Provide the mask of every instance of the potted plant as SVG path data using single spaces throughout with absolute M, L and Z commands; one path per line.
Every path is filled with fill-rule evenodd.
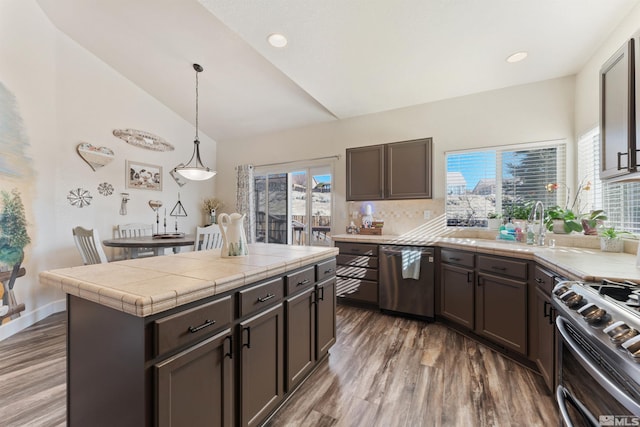
M 203 202 L 203 211 L 205 215 L 205 225 L 217 224 L 217 215 L 224 204 L 217 198 L 205 198 Z
M 579 232 L 584 230 L 580 219 L 572 210 L 563 208 L 559 206 L 553 206 L 546 209 L 545 222 L 545 226 L 547 230 L 552 231 L 557 234 L 567 234 L 573 231 Z
M 622 239 L 623 236 L 635 237 L 632 233 L 625 231 L 617 231 L 614 226 L 602 229 L 599 233 L 600 237 L 600 243 L 601 251 L 606 252 L 622 252 L 624 248 L 624 243 Z
M 501 214 L 495 212 L 491 212 L 487 214 L 488 222 L 488 229 L 491 230 L 498 230 L 502 224 L 503 223 L 502 216 Z
M 607 217 L 603 210 L 592 210 L 590 213 L 582 215 L 581 220 L 581 224 L 584 230 L 584 235 L 598 235 L 598 228 L 602 226 L 604 221 L 607 220 Z

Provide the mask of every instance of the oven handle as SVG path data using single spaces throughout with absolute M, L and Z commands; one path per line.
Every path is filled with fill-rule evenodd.
M 590 358 L 568 333 L 564 325 L 569 321 L 561 316 L 556 317 L 556 326 L 562 337 L 564 342 L 571 348 L 577 360 L 601 386 L 617 400 L 634 414 L 640 414 L 640 405 L 633 400 L 603 373 L 598 366 L 593 363 Z
M 567 402 L 573 405 L 586 421 L 593 427 L 600 427 L 600 424 L 586 407 L 569 392 L 566 388 L 561 385 L 559 385 L 556 390 L 556 399 L 564 424 L 568 427 L 573 427 L 574 425 L 569 415 L 567 407 Z

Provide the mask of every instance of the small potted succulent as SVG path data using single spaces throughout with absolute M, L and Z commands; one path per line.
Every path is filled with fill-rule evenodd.
M 632 233 L 625 231 L 619 231 L 615 229 L 615 227 L 602 228 L 599 233 L 600 237 L 600 243 L 601 251 L 606 252 L 622 252 L 624 248 L 624 242 L 621 237 L 628 237 L 632 238 L 635 237 Z

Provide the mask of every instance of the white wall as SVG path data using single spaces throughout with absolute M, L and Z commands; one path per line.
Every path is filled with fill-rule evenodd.
M 77 225 L 98 229 L 102 238 L 110 237 L 115 224 L 134 222 L 155 223 L 155 215 L 148 205 L 148 200 L 161 200 L 169 212 L 174 205 L 179 193 L 189 217 L 179 220 L 180 231 L 193 232 L 194 226 L 202 224 L 204 218 L 200 207 L 203 197 L 214 197 L 215 181 L 190 182 L 180 189 L 168 173 L 171 168 L 190 159 L 195 128 L 55 28 L 33 0 L 3 0 L 0 6 L 0 82 L 15 96 L 28 141 L 27 153 L 34 172 L 32 176 L 13 178 L 0 175 L 0 190 L 20 189 L 26 211 L 32 243 L 26 248 L 25 268 L 28 274 L 16 281 L 15 291 L 18 302 L 25 303 L 26 309 L 20 318 L 0 326 L 1 339 L 55 311 L 64 309 L 64 294 L 39 284 L 37 274 L 42 270 L 83 264 L 73 242 L 71 228 Z M 125 159 L 163 166 L 163 192 L 125 188 Z M 151 132 L 164 138 L 176 147 L 175 151 L 157 152 L 132 146 L 113 136 L 112 131 L 119 128 L 133 128 Z M 116 153 L 112 163 L 94 172 L 77 154 L 76 147 L 81 142 L 108 147 Z M 82 209 L 71 206 L 67 200 L 68 191 L 79 187 L 89 190 L 93 198 L 91 205 Z M 216 142 L 201 134 L 201 150 L 205 164 L 216 167 Z M 127 216 L 119 216 L 121 191 L 130 193 Z M 102 181 L 112 184 L 115 190 L 113 195 L 106 197 L 98 194 L 97 187 Z M 168 217 L 168 227 L 173 227 L 173 220 Z
M 593 55 L 576 76 L 575 125 L 577 136 L 581 135 L 599 125 L 599 88 L 600 68 L 636 31 L 640 30 L 640 4 L 630 12 L 630 13 L 612 32 L 606 41 L 600 46 L 596 48 Z
M 428 137 L 433 137 L 433 193 L 435 199 L 443 199 L 445 192 L 445 172 L 444 157 L 445 151 L 479 147 L 559 139 L 566 139 L 571 151 L 573 146 L 574 78 L 568 77 L 498 90 L 325 124 L 296 129 L 260 137 L 218 143 L 218 196 L 230 207 L 235 199 L 235 166 L 244 163 L 260 164 L 293 161 L 340 154 L 342 158 L 336 162 L 333 192 L 336 201 L 334 233 L 343 233 L 347 223 L 347 214 L 352 208 L 345 203 L 345 163 L 344 154 L 346 148 Z M 433 209 L 429 201 L 417 209 Z M 433 210 L 443 205 L 434 202 Z M 399 233 L 404 231 L 393 226 L 395 232 Z M 416 210 L 413 203 L 409 209 Z

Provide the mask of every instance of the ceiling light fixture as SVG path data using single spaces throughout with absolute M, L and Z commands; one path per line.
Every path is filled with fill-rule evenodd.
M 506 58 L 506 61 L 510 63 L 515 63 L 524 60 L 528 55 L 528 53 L 524 51 L 520 51 L 513 54 Z
M 198 64 L 193 64 L 193 67 L 196 72 L 196 131 L 194 143 L 194 150 L 192 156 L 186 165 L 182 163 L 175 167 L 173 170 L 188 180 L 195 180 L 197 181 L 206 180 L 211 178 L 217 173 L 209 168 L 204 166 L 201 160 L 199 148 L 200 142 L 198 136 L 198 73 L 202 72 L 203 68 Z M 194 165 L 190 164 L 195 160 Z
M 277 33 L 272 33 L 267 37 L 268 43 L 274 47 L 281 48 L 286 46 L 288 42 L 286 37 L 284 35 Z

